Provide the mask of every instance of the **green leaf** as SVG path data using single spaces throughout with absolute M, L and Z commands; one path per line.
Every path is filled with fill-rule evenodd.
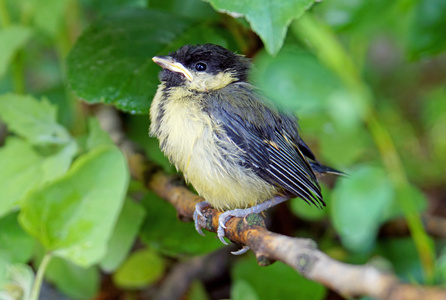
M 146 209 L 146 216 L 145 221 L 141 229 L 141 238 L 153 248 L 165 252 L 170 255 L 175 256 L 175 255 L 194 254 L 194 255 L 208 253 L 224 246 L 216 237 L 214 233 L 209 233 L 205 230 L 206 237 L 199 235 L 195 229 L 193 223 L 188 223 L 182 222 L 178 219 L 176 211 L 171 204 L 157 197 L 156 195 L 150 193 L 143 199 L 142 203 Z
M 425 0 L 423 1 L 418 1 L 416 6 L 414 8 L 414 17 L 411 26 L 409 42 L 409 53 L 412 57 L 417 58 L 434 55 L 440 53 L 446 49 L 446 41 L 444 37 L 444 28 L 446 28 L 446 2 L 442 0 Z
M 53 38 L 63 27 L 61 23 L 64 19 L 64 14 L 69 0 L 35 0 L 33 6 L 34 6 L 33 19 L 35 26 Z
M 289 0 L 277 1 L 271 0 L 261 1 L 239 0 L 208 0 L 217 11 L 230 14 L 235 17 L 244 16 L 249 23 L 253 31 L 259 35 L 265 45 L 267 51 L 273 55 L 277 54 L 283 44 L 286 35 L 287 29 L 292 20 L 300 17 L 312 4 L 314 0 Z
M 121 287 L 129 289 L 139 288 L 147 286 L 153 283 L 163 275 L 165 268 L 165 264 L 163 260 L 158 254 L 149 248 L 139 250 L 133 253 L 116 272 L 113 277 L 114 282 Z
M 436 268 L 436 272 L 441 284 L 445 287 L 446 287 L 446 246 L 444 246 L 438 259 L 437 262 Z
M 23 227 L 43 245 L 47 251 L 54 251 L 56 255 L 62 256 L 71 261 L 82 266 L 89 266 L 97 262 L 105 255 L 107 243 L 121 208 L 126 190 L 129 176 L 125 159 L 122 154 L 115 146 L 102 146 L 78 158 L 65 176 L 43 187 L 28 194 L 23 203 L 19 219 Z
M 238 281 L 242 280 L 242 285 L 247 284 L 254 290 L 259 299 L 263 299 L 267 300 L 274 299 L 307 299 L 318 300 L 325 299 L 326 291 L 325 287 L 318 283 L 309 280 L 303 277 L 290 267 L 282 263 L 276 263 L 267 267 L 259 267 L 253 255 L 249 255 L 249 259 L 243 259 L 238 261 L 232 270 L 231 275 L 234 284 L 238 286 Z
M 36 145 L 56 144 L 57 145 L 68 143 L 71 139 L 70 135 L 64 127 L 58 124 L 56 120 L 57 110 L 48 100 L 44 99 L 38 101 L 34 98 L 30 96 L 26 96 L 15 94 L 6 94 L 0 96 L 0 116 L 8 126 L 10 130 L 27 139 L 31 144 Z
M 360 252 L 369 250 L 375 242 L 376 235 L 380 225 L 384 220 L 386 212 L 393 203 L 394 191 L 389 179 L 386 174 L 382 169 L 367 166 L 363 166 L 348 172 L 349 176 L 340 178 L 337 183 L 332 195 L 331 211 L 334 227 L 341 237 L 342 243 L 349 249 L 353 251 Z
M 64 174 L 67 170 L 75 153 L 77 148 L 74 142 L 68 144 L 57 153 L 50 156 L 44 157 L 36 152 L 29 143 L 14 137 L 9 137 L 6 141 L 6 145 L 0 148 L 0 160 L 2 163 L 2 168 L 0 168 L 0 188 L 2 191 L 2 195 L 0 203 L 0 216 L 4 215 L 20 202 L 27 192 L 46 182 L 50 181 Z
M 341 82 L 332 73 L 319 63 L 315 56 L 308 52 L 293 46 L 285 46 L 275 58 L 263 51 L 256 56 L 255 67 L 252 78 L 256 85 L 260 87 L 267 97 L 280 107 L 287 110 L 296 111 L 301 115 L 323 111 L 326 107 L 327 100 L 334 94 L 342 89 Z
M 96 147 L 103 145 L 112 145 L 114 144 L 109 134 L 103 130 L 101 128 L 98 119 L 94 118 L 90 118 L 88 121 L 89 133 L 86 141 L 86 145 L 87 149 L 91 150 L 95 148 Z
M 258 295 L 256 294 L 255 290 L 249 283 L 242 279 L 239 279 L 232 285 L 231 290 L 231 299 L 236 300 L 256 300 L 260 299 Z
M 149 0 L 149 7 L 152 9 L 157 9 L 166 11 L 171 12 L 183 17 L 187 17 L 194 20 L 201 20 L 218 19 L 218 14 L 212 8 L 209 4 L 203 1 L 199 0 Z
M 100 264 L 102 269 L 110 273 L 120 266 L 127 256 L 131 249 L 139 231 L 139 229 L 144 219 L 145 211 L 141 204 L 135 202 L 128 199 L 125 202 L 111 237 L 108 244 L 108 251 L 106 256 L 102 260 Z
M 27 263 L 30 259 L 33 253 L 35 243 L 34 239 L 24 232 L 18 223 L 17 218 L 18 213 L 12 213 L 0 219 L 0 257 L 4 258 L 11 263 Z
M 31 36 L 32 32 L 30 28 L 23 26 L 18 25 L 14 25 L 4 28 L 0 29 L 0 45 L 2 45 L 0 49 L 0 78 L 4 76 L 6 72 L 8 67 L 18 50 L 20 50 L 29 40 Z
M 116 107 L 129 112 L 146 114 L 159 82 L 157 75 L 161 69 L 150 59 L 155 55 L 165 55 L 185 44 L 191 44 L 211 42 L 225 46 L 225 41 L 214 29 L 204 26 L 197 26 L 191 21 L 176 15 L 158 11 L 148 10 L 127 9 L 115 13 L 101 19 L 85 30 L 72 49 L 67 60 L 68 74 L 68 79 L 73 90 L 79 97 L 90 103 L 113 103 Z
M 291 211 L 296 215 L 305 220 L 311 221 L 315 221 L 323 219 L 327 214 L 327 209 L 319 209 L 311 205 L 308 205 L 306 202 L 299 198 L 291 199 L 290 204 Z M 324 202 L 330 204 L 330 200 L 328 197 L 330 194 L 326 189 L 324 185 L 321 185 Z
M 80 267 L 70 262 L 58 257 L 53 257 L 50 262 L 45 272 L 45 278 L 56 286 L 58 290 L 59 290 L 71 298 L 80 299 L 92 299 L 98 292 L 100 284 L 100 275 L 96 267 L 84 268 Z

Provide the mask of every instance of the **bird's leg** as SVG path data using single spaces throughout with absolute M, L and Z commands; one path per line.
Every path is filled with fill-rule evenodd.
M 219 220 L 219 224 L 217 232 L 219 238 L 222 243 L 227 245 L 227 243 L 224 239 L 226 226 L 224 225 L 233 217 L 245 217 L 250 214 L 259 213 L 265 210 L 285 201 L 291 198 L 290 196 L 276 196 L 276 197 L 254 206 L 244 209 L 236 209 L 227 211 L 220 215 Z M 246 249 L 245 247 L 233 254 L 241 254 L 247 251 L 249 248 Z M 238 253 L 243 250 L 243 252 Z
M 195 209 L 193 216 L 193 219 L 195 224 L 195 228 L 198 233 L 203 236 L 204 236 L 204 234 L 201 229 L 202 228 L 199 222 L 198 218 L 199 216 L 204 217 L 203 212 L 204 209 L 211 207 L 210 203 L 206 201 L 203 201 L 196 204 Z

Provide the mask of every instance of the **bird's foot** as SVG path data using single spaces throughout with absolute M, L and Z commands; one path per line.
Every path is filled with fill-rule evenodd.
M 193 218 L 195 226 L 196 231 L 201 235 L 204 236 L 204 233 L 203 233 L 201 228 L 203 228 L 200 223 L 199 221 L 199 217 L 201 217 L 205 218 L 203 214 L 203 210 L 207 208 L 211 207 L 210 203 L 206 201 L 203 201 L 196 204 L 195 209 L 193 216 Z

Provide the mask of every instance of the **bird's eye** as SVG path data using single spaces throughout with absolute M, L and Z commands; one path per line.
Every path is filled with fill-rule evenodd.
M 207 65 L 206 64 L 202 62 L 198 62 L 195 66 L 195 68 L 196 70 L 202 72 L 200 71 L 205 71 L 207 69 Z

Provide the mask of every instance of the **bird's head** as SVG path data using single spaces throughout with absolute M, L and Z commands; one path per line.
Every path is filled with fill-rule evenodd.
M 216 90 L 238 81 L 246 81 L 251 61 L 243 56 L 234 53 L 220 46 L 211 44 L 206 44 L 202 45 L 186 45 L 167 56 L 154 56 L 152 60 L 163 68 L 160 74 L 160 79 L 167 87 L 182 86 L 190 90 L 202 92 Z

